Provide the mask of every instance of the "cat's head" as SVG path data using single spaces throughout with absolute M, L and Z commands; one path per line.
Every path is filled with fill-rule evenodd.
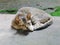
M 21 14 L 18 15 L 20 20 L 19 19 L 20 23 L 20 26 L 22 22 L 25 24 L 23 25 L 26 25 L 27 28 L 32 31 L 34 30 L 32 23 L 31 17 L 31 13 L 27 13 L 27 15 L 26 16 Z M 21 19 L 22 21 L 21 23 Z

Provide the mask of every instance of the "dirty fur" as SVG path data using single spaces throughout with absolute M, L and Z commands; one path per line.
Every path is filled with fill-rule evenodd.
M 11 26 L 16 29 L 21 30 L 28 30 L 28 29 L 32 31 L 36 29 L 44 26 L 45 25 L 46 25 L 52 21 L 53 21 L 52 17 L 50 15 L 43 11 L 39 9 L 30 7 L 22 7 L 24 8 L 20 8 L 17 13 L 15 17 L 12 21 L 12 25 Z

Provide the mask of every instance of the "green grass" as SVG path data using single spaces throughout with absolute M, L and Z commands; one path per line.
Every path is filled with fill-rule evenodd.
M 18 10 L 19 9 L 13 8 L 12 9 L 0 10 L 0 13 L 5 13 L 12 14 L 16 14 Z M 60 16 L 60 6 L 57 6 L 53 9 L 57 9 L 53 12 L 49 14 L 53 15 L 51 16 Z
M 55 11 L 57 12 L 52 12 L 51 15 L 54 16 L 60 16 L 60 11 Z
M 56 10 L 50 14 L 53 16 L 60 16 L 60 6 L 56 6 L 55 8 Z
M 7 13 L 12 14 L 16 14 L 16 13 L 18 9 L 14 8 L 11 9 L 1 10 L 0 9 L 0 13 Z

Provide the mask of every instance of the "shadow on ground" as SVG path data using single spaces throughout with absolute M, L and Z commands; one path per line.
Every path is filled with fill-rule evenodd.
M 23 30 L 17 30 L 13 28 L 12 29 L 12 30 L 16 30 L 15 36 L 17 34 L 27 36 L 30 32 L 34 32 L 29 30 L 25 31 Z M 47 28 L 51 25 L 52 25 L 53 22 L 51 22 L 51 23 L 43 27 L 39 28 L 33 31 L 40 31 L 43 30 Z

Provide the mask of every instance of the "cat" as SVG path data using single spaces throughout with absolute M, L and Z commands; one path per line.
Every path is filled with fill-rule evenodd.
M 32 27 L 31 20 L 31 14 L 29 12 L 26 16 L 25 18 L 24 15 L 20 14 L 16 15 L 14 19 L 13 18 L 11 27 L 15 28 L 17 30 L 25 30 L 23 31 L 28 30 L 29 30 L 28 27 L 28 25 L 31 25 Z M 30 28 L 32 29 L 31 26 Z M 31 29 L 31 31 L 32 31 L 32 30 Z
M 25 30 L 23 31 L 27 30 L 26 31 L 28 30 L 33 31 L 38 28 L 40 28 L 52 22 L 53 20 L 52 16 L 48 14 L 44 11 L 36 8 L 30 7 L 24 7 L 20 8 L 16 14 L 15 18 L 13 19 L 12 24 L 11 26 L 16 29 L 21 30 Z

